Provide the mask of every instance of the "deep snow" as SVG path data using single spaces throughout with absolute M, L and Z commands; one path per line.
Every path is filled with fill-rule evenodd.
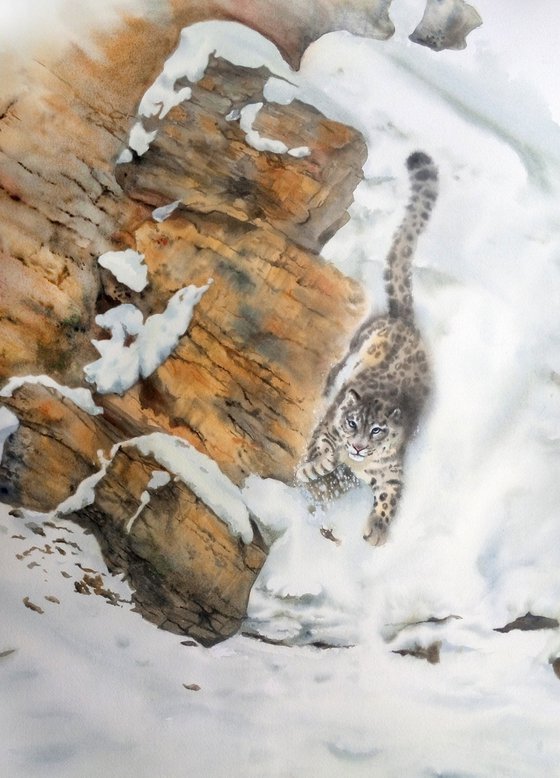
M 6 733 L 0 748 L 6 774 L 15 776 L 190 775 L 202 770 L 212 776 L 560 776 L 560 683 L 549 662 L 560 653 L 560 630 L 499 633 L 494 630 L 528 611 L 560 619 L 559 465 L 560 185 L 560 100 L 553 75 L 560 65 L 555 32 L 560 9 L 528 8 L 517 0 L 475 2 L 485 25 L 470 36 L 466 51 L 434 53 L 406 41 L 424 4 L 407 0 L 390 9 L 398 33 L 388 42 L 365 41 L 345 33 L 332 33 L 309 47 L 299 73 L 287 72 L 269 45 L 248 32 L 240 55 L 231 44 L 231 25 L 212 23 L 186 35 L 199 46 L 189 72 L 194 79 L 204 65 L 204 49 L 228 45 L 231 57 L 273 58 L 275 74 L 264 95 L 308 100 L 333 118 L 356 125 L 368 139 L 369 155 L 348 223 L 325 248 L 325 256 L 366 283 L 375 309 L 383 310 L 383 260 L 408 195 L 404 159 L 416 147 L 431 153 L 440 168 L 440 198 L 415 260 L 416 313 L 432 352 L 436 389 L 430 409 L 409 452 L 404 496 L 388 545 L 374 550 L 361 541 L 361 528 L 371 502 L 366 488 L 349 494 L 322 513 L 310 514 L 304 493 L 251 476 L 241 492 L 242 501 L 259 517 L 273 548 L 252 595 L 246 629 L 293 645 L 275 646 L 239 636 L 211 650 L 181 645 L 179 638 L 156 630 L 127 608 L 73 592 L 73 579 L 84 574 L 75 564 L 106 572 L 93 540 L 60 518 L 42 539 L 25 526 L 39 517 L 1 518 L 4 640 L 0 647 L 1 715 Z M 439 665 L 391 652 L 441 641 Z M 106 575 L 106 585 L 128 597 L 126 585 Z M 14 554 L 48 543 L 53 552 L 36 550 L 19 560 Z M 326 650 L 303 644 L 313 641 L 351 647 Z M 24 596 L 44 609 L 43 615 L 23 607 Z M 320 525 L 330 528 L 339 545 L 321 536 Z M 82 551 L 55 541 L 62 537 L 78 543 Z M 182 75 L 176 55 L 171 75 Z

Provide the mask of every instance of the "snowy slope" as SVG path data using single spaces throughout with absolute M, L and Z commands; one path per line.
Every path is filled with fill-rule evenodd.
M 34 536 L 21 520 L 5 516 L 0 521 L 3 555 L 3 634 L 0 654 L 13 648 L 12 654 L 0 657 L 2 743 L 0 747 L 1 774 L 26 778 L 98 777 L 108 775 L 178 778 L 203 772 L 216 778 L 319 775 L 335 778 L 346 776 L 525 776 L 558 774 L 558 683 L 542 655 L 547 642 L 541 633 L 477 634 L 436 665 L 391 653 L 379 640 L 350 649 L 284 648 L 237 637 L 212 649 L 181 644 L 179 637 L 156 630 L 123 604 L 113 605 L 100 596 L 75 593 L 73 583 L 88 574 L 76 566 L 103 572 L 104 567 L 92 539 L 59 518 L 56 530 L 45 526 L 46 538 Z M 105 574 L 103 587 L 127 598 L 125 585 Z M 21 560 L 15 558 L 35 545 L 44 550 L 47 544 L 54 552 L 33 551 Z M 23 606 L 23 596 L 43 609 L 43 615 Z M 60 538 L 79 544 L 80 552 L 60 542 Z M 65 557 L 56 552 L 56 546 L 67 551 Z
M 436 390 L 431 407 L 409 452 L 405 495 L 388 545 L 372 550 L 359 536 L 371 500 L 366 488 L 346 496 L 322 514 L 310 514 L 304 494 L 278 483 L 250 478 L 240 494 L 274 544 L 252 596 L 246 629 L 293 645 L 270 645 L 240 636 L 210 650 L 188 645 L 142 621 L 124 602 L 113 606 L 101 596 L 77 594 L 73 584 L 85 574 L 76 564 L 107 573 L 91 538 L 60 518 L 39 537 L 26 524 L 39 518 L 1 517 L 3 633 L 0 657 L 2 739 L 0 769 L 9 776 L 185 776 L 202 771 L 211 776 L 541 776 L 560 775 L 560 683 L 549 662 L 560 654 L 560 630 L 494 632 L 526 611 L 560 620 L 560 546 L 558 538 L 560 408 L 560 216 L 560 98 L 553 77 L 559 66 L 555 31 L 560 9 L 530 9 L 517 0 L 474 3 L 486 23 L 471 35 L 466 51 L 434 53 L 406 42 L 411 17 L 421 18 L 423 2 L 400 0 L 391 11 L 398 33 L 388 42 L 366 41 L 341 32 L 329 35 L 309 47 L 299 73 L 288 73 L 268 43 L 254 47 L 254 33 L 244 33 L 241 55 L 231 44 L 231 25 L 213 23 L 187 35 L 197 52 L 178 55 L 145 104 L 173 88 L 174 77 L 203 68 L 205 50 L 228 45 L 230 57 L 271 63 L 275 75 L 265 95 L 308 100 L 332 117 L 355 125 L 368 139 L 369 156 L 348 224 L 328 244 L 324 254 L 368 285 L 375 309 L 383 309 L 382 272 L 385 252 L 407 196 L 404 158 L 417 147 L 430 153 L 440 166 L 441 197 L 415 260 L 416 312 L 433 356 Z M 392 652 L 441 642 L 439 665 Z M 126 586 L 105 574 L 104 586 L 128 598 Z M 322 537 L 319 526 L 329 527 L 339 544 Z M 325 649 L 302 644 L 315 642 L 352 647 Z M 23 606 L 25 596 L 45 611 L 41 614 Z M 61 537 L 78 543 L 80 550 L 58 541 Z

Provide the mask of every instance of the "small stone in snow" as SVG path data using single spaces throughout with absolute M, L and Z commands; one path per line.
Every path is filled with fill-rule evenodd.
M 337 545 L 341 545 L 341 540 L 335 537 L 335 536 L 330 528 L 321 527 L 320 531 L 322 536 L 328 540 L 332 541 Z
M 43 527 L 39 524 L 35 522 L 28 522 L 24 525 L 35 534 L 40 535 L 44 537 L 46 536 Z
M 32 602 L 30 600 L 27 596 L 23 598 L 23 602 L 25 606 L 31 610 L 40 614 L 44 613 L 43 609 L 38 606 Z
M 440 655 L 441 641 L 436 641 L 425 647 L 423 647 L 418 644 L 411 648 L 395 650 L 392 652 L 404 656 L 411 656 L 422 659 L 426 659 L 431 664 L 437 664 L 440 660 Z
M 535 615 L 529 612 L 500 628 L 495 628 L 494 631 L 505 633 L 514 630 L 530 631 L 544 629 L 553 629 L 558 628 L 560 624 L 557 619 L 543 616 Z

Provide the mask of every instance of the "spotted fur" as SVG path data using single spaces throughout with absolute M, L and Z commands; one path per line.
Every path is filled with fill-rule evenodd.
M 374 546 L 386 542 L 389 525 L 395 514 L 402 487 L 403 457 L 407 442 L 414 433 L 430 387 L 430 371 L 423 343 L 414 322 L 411 271 L 411 264 L 418 238 L 427 223 L 438 193 L 437 169 L 429 156 L 416 151 L 406 160 L 411 184 L 411 193 L 404 217 L 394 236 L 388 255 L 385 277 L 389 314 L 368 319 L 353 338 L 346 358 L 333 368 L 327 380 L 327 391 L 333 397 L 323 418 L 312 436 L 305 459 L 297 473 L 299 481 L 307 482 L 315 495 L 328 498 L 339 495 L 360 481 L 368 483 L 374 492 L 374 502 L 363 537 Z M 350 374 L 344 378 L 351 362 Z

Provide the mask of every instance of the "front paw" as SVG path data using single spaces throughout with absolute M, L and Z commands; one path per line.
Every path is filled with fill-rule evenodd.
M 384 544 L 388 540 L 389 529 L 387 524 L 381 520 L 376 520 L 372 522 L 368 522 L 364 532 L 363 537 L 369 544 L 376 547 Z

